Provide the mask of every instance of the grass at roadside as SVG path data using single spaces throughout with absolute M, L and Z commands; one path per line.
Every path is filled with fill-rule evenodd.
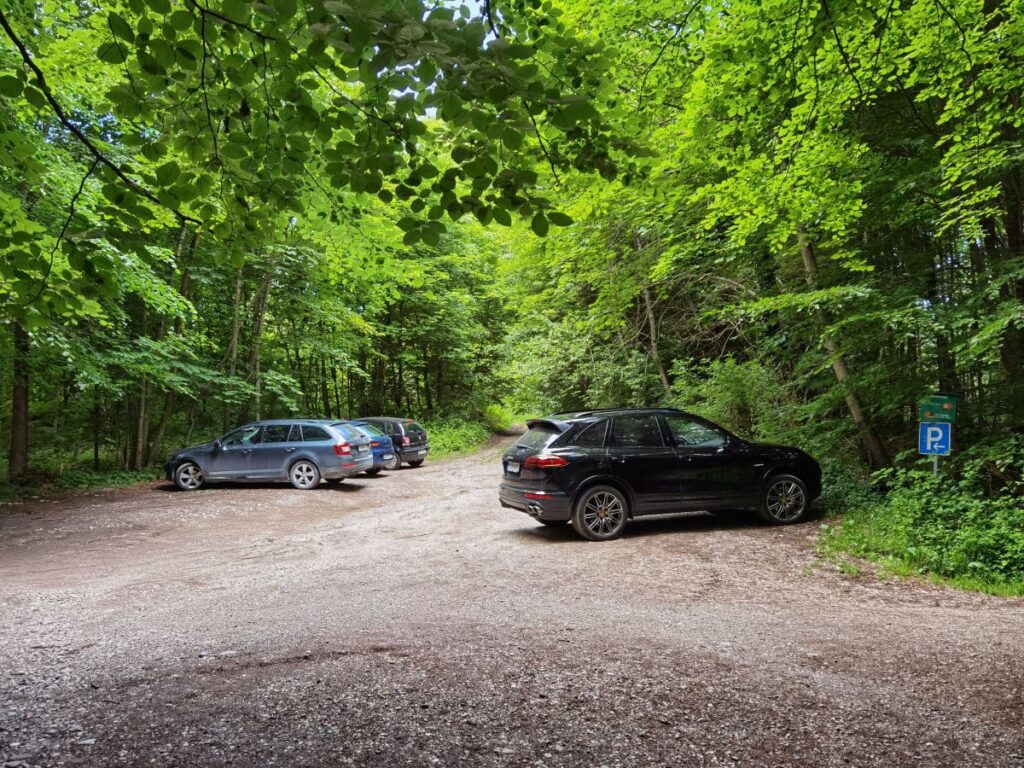
M 908 498 L 897 490 L 874 502 L 852 509 L 843 516 L 822 526 L 819 550 L 824 558 L 848 575 L 859 575 L 860 568 L 849 560 L 849 556 L 873 563 L 880 578 L 916 578 L 965 590 L 1003 596 L 1024 596 L 1024 513 L 990 509 L 976 500 L 959 508 L 959 514 L 954 520 L 942 519 L 942 511 L 926 507 L 927 501 Z
M 70 468 L 57 475 L 34 473 L 25 483 L 0 482 L 0 504 L 22 501 L 37 498 L 46 498 L 94 489 L 126 487 L 153 480 L 161 476 L 161 471 L 156 468 L 149 468 L 137 471 L 115 469 L 101 470 L 78 468 Z

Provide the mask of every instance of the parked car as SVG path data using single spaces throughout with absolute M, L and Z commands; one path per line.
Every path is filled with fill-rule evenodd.
M 396 469 L 404 462 L 415 468 L 421 466 L 429 453 L 429 442 L 427 433 L 422 426 L 411 418 L 382 417 L 361 417 L 355 421 L 374 425 L 391 438 L 395 451 L 396 458 L 385 469 Z
M 376 426 L 365 422 L 357 421 L 346 422 L 350 426 L 360 430 L 370 439 L 371 450 L 373 457 L 373 468 L 366 470 L 366 474 L 371 476 L 379 474 L 382 470 L 394 464 L 396 456 L 391 438 Z
M 211 442 L 187 448 L 172 455 L 165 465 L 166 476 L 182 490 L 195 490 L 212 481 L 251 480 L 288 480 L 296 489 L 305 490 L 315 488 L 322 478 L 330 482 L 339 482 L 347 477 L 372 468 L 373 462 L 369 438 L 355 428 L 313 420 L 288 419 L 255 422 L 238 428 Z
M 595 542 L 617 538 L 632 517 L 679 511 L 753 509 L 771 524 L 791 524 L 804 519 L 821 490 L 821 472 L 818 463 L 806 453 L 795 448 L 749 442 L 696 415 L 673 409 L 609 409 L 556 415 L 528 421 L 528 431 L 502 456 L 504 474 L 499 493 L 501 505 L 526 512 L 545 525 L 561 525 L 570 521 L 578 534 Z

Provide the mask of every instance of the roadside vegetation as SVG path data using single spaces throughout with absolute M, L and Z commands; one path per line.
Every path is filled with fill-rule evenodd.
M 1024 13 L 1011 3 L 841 3 L 499 2 L 470 7 L 414 2 L 119 0 L 97 6 L 55 0 L 0 9 L 0 379 L 10 496 L 33 484 L 113 482 L 150 473 L 172 448 L 209 439 L 244 420 L 289 415 L 343 417 L 382 413 L 417 417 L 430 429 L 435 456 L 470 449 L 525 415 L 595 406 L 669 404 L 693 409 L 749 438 L 800 445 L 820 459 L 826 474 L 823 510 L 844 518 L 829 523 L 823 546 L 919 572 L 1009 591 L 1024 583 L 1024 163 L 1020 119 Z M 959 397 L 954 453 L 935 480 L 915 452 L 917 400 L 936 391 Z

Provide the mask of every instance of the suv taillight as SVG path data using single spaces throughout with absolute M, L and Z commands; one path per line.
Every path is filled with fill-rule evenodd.
M 352 455 L 351 451 L 351 447 L 349 443 L 345 442 L 334 445 L 334 451 L 338 457 L 350 456 Z
M 407 436 L 403 436 L 402 439 L 402 445 L 404 446 L 408 446 L 411 442 L 409 437 Z
M 537 455 L 526 458 L 523 465 L 527 468 L 536 469 L 541 469 L 558 468 L 566 466 L 569 464 L 568 460 L 560 456 L 542 455 Z

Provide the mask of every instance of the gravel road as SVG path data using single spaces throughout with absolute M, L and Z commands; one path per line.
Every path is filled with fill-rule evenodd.
M 524 766 L 1024 766 L 1024 601 L 972 595 L 928 585 L 845 576 L 815 557 L 816 522 L 783 529 L 764 528 L 746 515 L 724 520 L 702 515 L 636 522 L 621 541 L 591 545 L 565 529 L 549 529 L 497 504 L 499 442 L 476 454 L 303 493 L 284 486 L 224 486 L 185 495 L 163 484 L 0 508 L 0 765 L 164 766 L 467 765 Z

